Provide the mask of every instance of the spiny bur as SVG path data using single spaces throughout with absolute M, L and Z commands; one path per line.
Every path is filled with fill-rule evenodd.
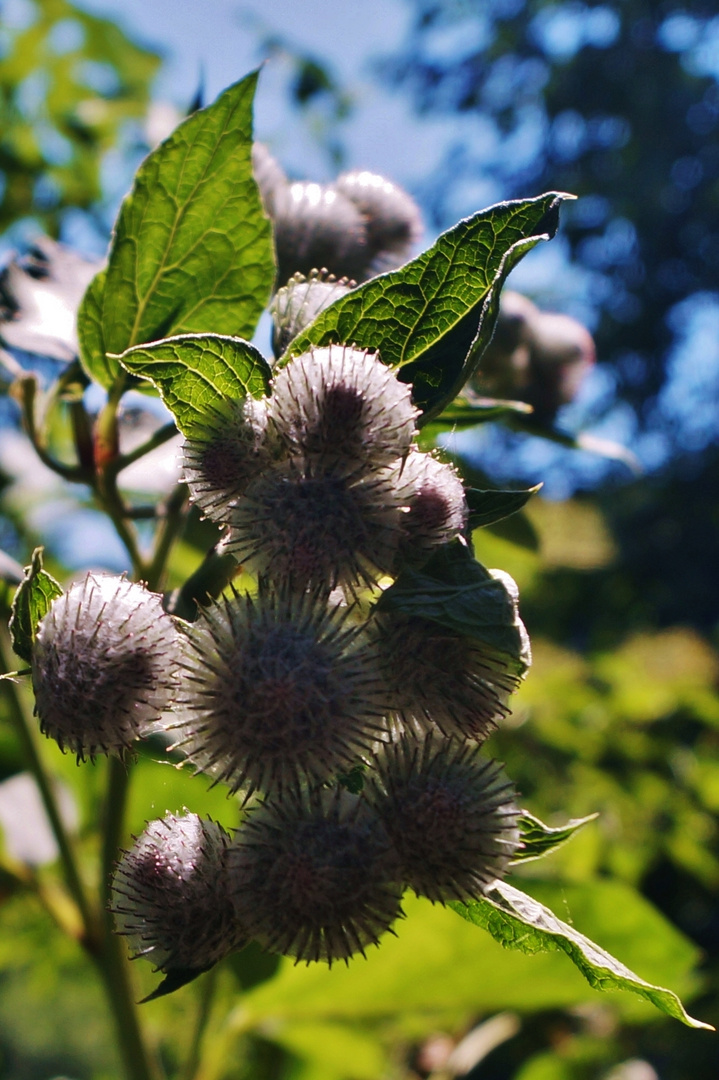
M 206 424 L 196 425 L 191 435 L 186 438 L 183 448 L 183 478 L 188 485 L 192 501 L 196 503 L 207 517 L 221 524 L 226 523 L 231 508 L 253 479 L 269 466 L 277 455 L 271 434 L 267 428 L 266 402 L 249 397 L 242 401 L 226 402 L 223 408 L 216 407 L 206 415 Z
M 41 730 L 82 760 L 100 754 L 124 755 L 137 739 L 149 734 L 160 715 L 171 705 L 179 656 L 179 636 L 172 618 L 163 611 L 162 597 L 123 577 L 88 573 L 84 579 L 55 600 L 38 626 L 32 664 L 33 682 Z
M 506 698 L 519 685 L 519 677 L 506 656 L 487 644 L 429 619 L 390 612 L 376 615 L 373 624 L 374 636 L 393 711 L 407 731 L 430 731 L 438 729 L 446 736 L 483 741 L 509 711 Z
M 229 854 L 230 890 L 240 924 L 248 926 L 253 937 L 266 949 L 305 961 L 345 961 L 378 941 L 401 914 L 402 885 L 398 873 L 397 858 L 385 828 L 366 803 L 345 791 L 321 789 L 276 803 L 267 803 L 250 813 Z
M 504 876 L 519 843 L 514 789 L 497 763 L 482 758 L 477 747 L 430 736 L 421 741 L 406 736 L 383 748 L 378 757 L 376 770 L 368 775 L 367 796 L 383 821 L 397 851 L 405 882 L 419 895 L 443 903 L 450 900 L 463 901 L 480 898 L 493 881 Z
M 133 957 L 146 957 L 164 972 L 200 972 L 208 969 L 230 952 L 243 946 L 248 939 L 239 923 L 227 889 L 226 856 L 230 838 L 219 824 L 192 813 L 177 816 L 168 812 L 163 819 L 151 822 L 129 850 L 123 854 L 115 870 L 112 884 L 111 901 L 117 932 L 128 937 Z
M 324 783 L 354 764 L 381 734 L 385 702 L 373 652 L 367 643 L 362 627 L 352 622 L 350 611 L 307 594 L 282 594 L 263 586 L 255 599 L 245 594 L 226 597 L 206 607 L 188 632 L 184 679 L 170 727 L 177 735 L 177 747 L 201 770 L 245 794 L 296 791 L 303 782 Z
M 412 444 L 418 412 L 411 402 L 411 388 L 398 380 L 394 372 L 381 362 L 377 354 L 343 345 L 331 345 L 294 357 L 275 377 L 269 407 L 271 420 L 290 453 L 303 455 L 350 475 L 360 475 L 387 465 L 394 460 L 406 457 Z

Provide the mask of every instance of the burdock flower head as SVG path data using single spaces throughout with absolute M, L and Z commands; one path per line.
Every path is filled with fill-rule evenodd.
M 197 767 L 236 790 L 284 793 L 297 790 L 303 781 L 324 783 L 351 767 L 368 751 L 381 730 L 384 700 L 372 650 L 368 647 L 361 627 L 350 622 L 350 612 L 308 595 L 284 595 L 263 587 L 256 598 L 240 594 L 209 605 L 189 631 L 183 688 L 177 703 L 177 719 L 169 726 L 179 734 L 177 745 Z
M 323 464 L 351 474 L 363 474 L 369 469 L 377 469 L 407 455 L 413 439 L 418 410 L 411 404 L 411 386 L 399 381 L 393 371 L 381 362 L 377 354 L 343 345 L 330 345 L 295 357 L 276 375 L 269 407 L 272 421 L 292 454 L 301 454 L 319 459 Z
M 419 895 L 438 901 L 478 899 L 495 879 L 503 877 L 520 842 L 513 788 L 497 763 L 481 758 L 477 747 L 429 736 L 423 741 L 405 737 L 383 749 L 367 787 L 367 796 L 384 823 L 398 853 L 404 880 Z
M 272 462 L 274 454 L 273 441 L 268 433 L 265 401 L 248 397 L 242 401 L 225 403 L 223 408 L 217 407 L 210 412 L 205 426 L 196 426 L 191 436 L 186 439 L 183 450 L 184 479 L 188 485 L 191 497 L 207 517 L 220 523 L 226 523 L 230 509 L 254 478 Z
M 247 938 L 240 927 L 228 895 L 225 861 L 229 838 L 220 825 L 190 812 L 178 817 L 168 812 L 164 819 L 151 822 L 129 851 L 124 853 L 117 866 L 112 883 L 111 904 L 118 933 L 128 936 L 133 957 L 142 956 L 152 961 L 160 971 L 192 974 L 206 970 L 232 951 L 246 943 Z
M 431 731 L 437 728 L 446 736 L 484 740 L 508 712 L 507 697 L 520 683 L 516 664 L 510 662 L 510 658 L 488 644 L 429 619 L 392 612 L 377 614 L 374 623 L 374 634 L 392 708 L 406 729 Z
M 150 730 L 160 714 L 170 706 L 179 656 L 178 635 L 173 619 L 163 611 L 161 597 L 122 577 L 90 574 L 54 602 L 38 626 L 32 665 L 37 712 L 43 732 L 57 741 L 61 749 L 73 751 L 79 760 L 99 754 L 121 754 Z
M 307 275 L 312 269 L 325 269 L 336 275 L 361 280 L 366 273 L 369 260 L 365 217 L 359 208 L 349 199 L 333 188 L 309 181 L 291 183 L 285 188 L 274 188 L 271 205 L 278 268 L 277 283 L 282 286 L 296 271 Z
M 367 243 L 375 262 L 374 271 L 387 270 L 399 265 L 410 256 L 413 245 L 420 239 L 422 231 L 422 221 L 419 208 L 409 194 L 384 176 L 364 170 L 355 170 L 340 175 L 335 182 L 335 188 L 358 207 L 365 216 L 367 227 Z
M 272 341 L 274 356 L 279 358 L 285 351 L 290 342 L 328 306 L 351 290 L 351 284 L 347 278 L 337 279 L 332 275 L 316 270 L 306 276 L 297 273 L 277 292 L 270 309 L 273 319 L 273 330 Z
M 430 454 L 412 451 L 405 460 L 392 466 L 397 474 L 397 484 L 403 486 L 406 493 L 403 499 L 405 511 L 402 518 L 403 538 L 400 547 L 400 558 L 411 564 L 420 564 L 428 559 L 432 551 L 458 537 L 466 527 L 468 510 L 462 481 L 452 466 L 439 461 Z
M 330 591 L 340 585 L 351 592 L 359 586 L 373 583 L 379 574 L 392 572 L 401 535 L 401 497 L 392 477 L 377 473 L 366 476 L 348 476 L 342 471 L 327 470 L 304 458 L 295 458 L 272 466 L 254 481 L 232 509 L 226 550 L 254 571 L 265 575 L 278 585 Z
M 400 914 L 401 886 L 395 853 L 381 821 L 361 799 L 346 792 L 323 789 L 275 804 L 267 803 L 249 815 L 228 855 L 231 894 L 240 925 L 247 925 L 252 936 L 266 949 L 295 957 L 297 961 L 344 961 L 378 941 Z

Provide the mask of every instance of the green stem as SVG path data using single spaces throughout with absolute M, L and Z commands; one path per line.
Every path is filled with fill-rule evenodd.
M 186 485 L 180 484 L 173 491 L 166 504 L 164 516 L 157 530 L 153 554 L 148 566 L 146 579 L 148 588 L 156 591 L 162 578 L 172 546 L 185 521 L 184 509 L 187 497 Z
M 128 1080 L 162 1080 L 163 1074 L 159 1061 L 150 1052 L 144 1041 L 132 989 L 123 943 L 114 933 L 110 932 L 105 937 L 103 950 L 100 960 L 100 966 L 114 1019 L 117 1033 L 117 1042 L 123 1061 Z
M 122 843 L 126 808 L 129 789 L 130 774 L 129 766 L 117 758 L 113 757 L 108 760 L 108 780 L 102 844 L 100 895 L 108 934 L 112 935 L 112 918 L 109 909 L 111 881 L 112 872 Z
M 16 685 L 10 680 L 5 679 L 2 683 L 9 708 L 10 718 L 19 740 L 25 760 L 36 781 L 58 848 L 69 891 L 77 905 L 83 925 L 83 944 L 91 953 L 96 946 L 96 921 L 80 876 L 74 851 L 60 814 L 55 793 L 38 748 L 34 719 L 30 715 Z M 5 671 L 9 666 L 5 633 L 0 635 L 0 664 Z
M 110 474 L 115 476 L 130 465 L 169 440 L 177 434 L 177 427 L 173 421 L 161 427 L 145 442 L 128 453 L 120 455 L 108 466 L 106 471 Z
M 219 967 L 217 965 L 197 983 L 199 996 L 198 1011 L 190 1045 L 185 1063 L 180 1076 L 180 1080 L 194 1080 L 201 1060 L 201 1047 L 203 1038 L 209 1019 L 217 988 Z
M 92 484 L 92 470 L 79 466 L 73 466 L 57 461 L 47 450 L 44 439 L 38 431 L 37 426 L 35 409 L 37 390 L 37 379 L 35 375 L 25 374 L 14 384 L 13 395 L 20 404 L 24 426 L 27 434 L 39 458 L 46 466 L 65 479 L 71 482 Z

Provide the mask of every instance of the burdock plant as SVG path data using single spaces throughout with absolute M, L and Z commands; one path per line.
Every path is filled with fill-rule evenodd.
M 81 759 L 107 755 L 107 791 L 99 809 L 103 838 L 78 860 L 16 682 L 6 681 L 13 716 L 55 833 L 69 895 L 43 891 L 44 901 L 95 961 L 117 1023 L 127 1077 L 142 1080 L 158 1075 L 135 1009 L 120 935 L 167 976 L 160 992 L 173 990 L 245 943 L 307 962 L 347 960 L 377 944 L 398 918 L 403 887 L 445 903 L 508 945 L 525 942 L 530 951 L 562 947 L 595 983 L 628 987 L 690 1024 L 675 995 L 645 983 L 503 879 L 518 859 L 538 857 L 574 829 L 550 830 L 520 808 L 511 782 L 485 752 L 487 739 L 510 712 L 512 693 L 527 670 L 530 655 L 512 580 L 475 560 L 471 531 L 517 511 L 532 493 L 467 490 L 456 465 L 442 456 L 434 436 L 458 423 L 481 422 L 512 406 L 462 394 L 491 338 L 504 276 L 529 248 L 555 234 L 562 195 L 554 193 L 491 207 L 460 222 L 407 264 L 372 277 L 372 268 L 394 266 L 418 240 L 414 202 L 387 180 L 362 172 L 345 174 L 335 185 L 291 184 L 263 150 L 253 154 L 265 207 L 252 171 L 251 111 L 256 75 L 250 75 L 182 123 L 144 162 L 120 211 L 106 265 L 91 282 L 78 313 L 79 361 L 61 373 L 39 416 L 37 377 L 23 374 L 14 387 L 27 432 L 46 466 L 89 491 L 125 546 L 133 580 L 92 572 L 63 589 L 44 569 L 37 551 L 14 598 L 11 632 L 15 653 L 29 665 L 40 730 Z M 195 769 L 198 800 L 209 783 L 226 787 L 228 821 L 217 823 L 153 794 L 159 816 L 132 842 L 125 814 L 136 754 Z M 180 431 L 184 482 L 150 507 L 132 500 L 118 486 L 124 470 Z M 137 385 L 161 397 L 172 416 L 141 445 L 121 450 L 119 423 L 125 391 Z M 273 367 L 250 341 L 275 286 L 292 283 L 274 302 L 279 353 Z M 295 304 L 301 281 L 329 283 L 324 269 L 365 283 Z M 71 411 L 75 458 L 59 457 L 51 439 L 56 411 Z M 92 417 L 78 389 L 84 379 L 107 391 L 105 407 Z

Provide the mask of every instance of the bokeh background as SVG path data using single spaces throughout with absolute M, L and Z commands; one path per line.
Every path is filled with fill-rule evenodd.
M 0 11 L 0 250 L 5 261 L 43 231 L 95 258 L 103 255 L 117 208 L 141 157 L 189 111 L 262 62 L 255 131 L 293 177 L 328 181 L 344 168 L 366 168 L 386 174 L 414 194 L 426 219 L 425 246 L 459 218 L 502 199 L 560 189 L 580 196 L 564 207 L 560 235 L 528 256 L 509 281 L 544 309 L 572 314 L 593 331 L 599 360 L 573 403 L 558 413 L 554 440 L 492 424 L 450 438 L 448 448 L 480 484 L 545 486 L 524 512 L 474 536 L 479 559 L 516 576 L 536 658 L 511 720 L 493 741 L 531 812 L 553 822 L 599 811 L 599 818 L 552 858 L 526 867 L 516 881 L 643 976 L 679 991 L 702 1020 L 719 1022 L 719 663 L 717 659 L 719 500 L 719 16 L 713 3 L 696 0 L 493 0 L 369 0 L 353 5 L 314 0 L 239 4 L 230 0 L 3 0 Z M 591 991 L 563 956 L 524 957 L 500 948 L 452 914 L 414 901 L 396 940 L 345 970 L 299 969 L 248 952 L 216 975 L 203 1071 L 176 1072 L 187 1079 L 370 1080 L 466 1075 L 481 1080 L 713 1080 L 719 1069 L 717 1036 L 686 1030 L 626 996 Z M 8 1080 L 114 1078 L 118 1069 L 94 975 L 41 911 L 0 869 L 0 1074 Z M 23 564 L 40 540 L 57 575 L 90 565 L 124 570 L 123 558 L 85 497 L 41 470 L 26 453 L 12 401 L 2 403 L 0 547 Z M 147 759 L 135 783 L 131 825 L 184 806 L 227 820 L 225 796 Z M 0 713 L 0 818 L 7 852 L 31 868 L 52 859 L 52 849 L 21 848 L 11 809 L 22 803 L 23 762 Z M 146 1021 L 164 1033 L 169 1066 L 184 1059 L 196 1010 L 210 991 L 203 981 L 147 1008 Z M 89 858 L 102 766 L 80 770 L 47 747 L 49 762 L 63 776 Z M 566 446 L 580 432 L 629 448 L 639 465 Z M 202 549 L 202 533 L 182 545 L 172 571 L 180 581 Z

